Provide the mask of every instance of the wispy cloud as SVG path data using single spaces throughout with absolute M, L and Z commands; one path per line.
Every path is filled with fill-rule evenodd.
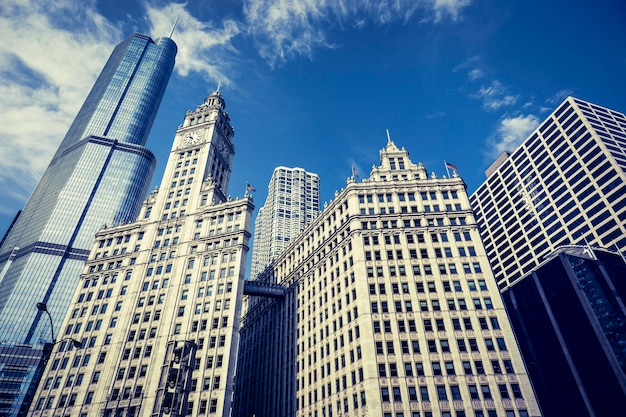
M 3 0 L 0 4 L 0 37 L 11 40 L 0 44 L 0 108 L 0 155 L 6 156 L 0 159 L 0 187 L 3 191 L 3 198 L 0 202 L 0 213 L 11 214 L 24 202 L 42 174 L 115 44 L 128 35 L 96 11 L 96 1 L 57 0 L 53 2 L 32 0 Z M 168 34 L 177 15 L 180 19 L 174 36 L 179 48 L 175 70 L 181 77 L 193 72 L 204 74 L 208 79 L 229 81 L 226 70 L 237 53 L 231 42 L 240 32 L 240 23 L 230 20 L 222 20 L 219 26 L 213 26 L 192 16 L 183 4 L 170 4 L 162 7 L 146 5 L 146 14 L 149 26 L 149 34 Z
M 540 121 L 536 116 L 530 114 L 528 115 L 521 115 L 514 117 L 506 117 L 501 120 L 495 133 L 490 140 L 489 156 L 496 157 L 505 150 L 512 151 L 520 145 L 539 125 Z
M 498 80 L 493 80 L 490 85 L 481 87 L 478 92 L 473 95 L 473 97 L 482 100 L 483 106 L 484 109 L 490 111 L 498 110 L 503 107 L 513 105 L 517 103 L 519 96 L 517 95 L 510 94 L 507 88 L 501 84 Z
M 0 205 L 0 213 L 11 213 L 24 202 L 44 170 L 114 46 L 129 33 L 121 31 L 122 22 L 113 23 L 98 12 L 96 0 L 58 0 L 52 1 L 30 0 L 2 0 L 0 4 L 0 36 L 7 41 L 0 44 L 0 156 L 0 189 L 5 190 Z M 231 18 L 204 21 L 192 13 L 188 3 L 144 2 L 149 36 L 168 34 L 175 18 L 180 18 L 173 38 L 179 46 L 175 71 L 180 77 L 196 72 L 208 79 L 229 81 L 240 58 L 234 43 L 244 34 L 254 42 L 261 58 L 272 64 L 303 56 L 313 56 L 316 48 L 334 48 L 330 31 L 340 28 L 359 28 L 374 24 L 405 23 L 419 12 L 425 21 L 437 22 L 443 19 L 458 20 L 462 9 L 470 4 L 470 0 L 346 0 L 335 2 L 312 0 L 242 0 L 242 9 Z
M 332 1 L 300 0 L 247 0 L 244 5 L 244 17 L 248 33 L 256 42 L 260 55 L 272 65 L 283 62 L 298 56 L 312 57 L 315 50 L 319 48 L 332 48 L 336 46 L 328 36 L 328 31 L 333 28 L 344 27 L 362 28 L 368 24 L 386 24 L 394 22 L 406 22 L 418 12 L 422 12 L 422 21 L 432 21 L 436 23 L 448 17 L 452 20 L 457 20 L 462 9 L 470 4 L 472 0 L 354 0 Z
M 3 191 L 3 198 L 0 204 L 0 212 L 11 213 L 16 202 L 23 202 L 44 170 L 95 79 L 99 70 L 105 62 L 114 42 L 120 38 L 119 30 L 96 13 L 93 2 L 80 3 L 70 0 L 60 0 L 53 2 L 44 2 L 24 0 L 4 0 L 0 5 L 0 37 L 8 41 L 0 43 L 0 103 L 0 155 L 0 187 Z M 82 25 L 71 24 L 69 29 L 63 29 L 58 25 L 67 24 L 68 16 Z
M 566 98 L 574 94 L 574 90 L 572 89 L 562 89 L 546 99 L 545 102 L 550 105 L 553 106 L 560 103 Z
M 425 118 L 430 119 L 440 118 L 446 115 L 445 114 L 445 113 L 441 111 L 435 111 L 425 115 Z
M 481 78 L 485 76 L 484 72 L 480 69 L 476 68 L 471 70 L 467 74 L 470 81 L 474 81 Z
M 485 77 L 485 71 L 481 67 L 481 56 L 476 55 L 457 65 L 453 70 L 453 72 L 458 72 L 460 71 L 467 72 L 467 76 L 470 81 L 474 81 L 481 78 Z
M 232 43 L 233 39 L 241 32 L 241 23 L 231 19 L 221 20 L 221 27 L 216 27 L 210 22 L 204 22 L 191 15 L 184 4 L 173 3 L 160 7 L 146 5 L 146 12 L 150 27 L 150 33 L 167 34 L 172 26 L 174 16 L 179 18 L 173 37 L 178 46 L 175 71 L 182 76 L 186 76 L 193 71 L 204 75 L 209 79 L 225 81 L 227 84 L 229 79 L 225 74 L 233 71 L 228 71 L 237 52 Z
M 434 19 L 437 23 L 447 16 L 449 16 L 453 20 L 457 20 L 460 16 L 461 10 L 466 7 L 471 3 L 471 0 L 432 0 L 432 11 L 434 14 Z

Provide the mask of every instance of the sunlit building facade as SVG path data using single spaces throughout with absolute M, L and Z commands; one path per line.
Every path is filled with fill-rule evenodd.
M 459 176 L 438 178 L 410 160 L 408 152 L 389 141 L 380 154 L 380 165 L 373 167 L 370 176 L 358 183 L 353 178 L 272 263 L 257 280 L 283 289 L 270 297 L 248 296 L 241 334 L 236 381 L 234 416 L 317 416 L 446 417 L 539 416 L 540 412 L 482 244 L 463 181 Z
M 626 116 L 622 113 L 569 96 L 514 152 L 502 154 L 486 172 L 487 179 L 472 195 L 470 199 L 494 274 L 501 289 L 538 266 L 548 254 L 561 245 L 588 243 L 595 246 L 626 250 Z
M 98 416 L 209 415 L 230 416 L 243 288 L 253 205 L 250 195 L 235 199 L 226 196 L 234 153 L 233 133 L 223 98 L 219 90 L 208 96 L 200 106 L 186 114 L 183 125 L 177 130 L 160 188 L 152 192 L 144 203 L 138 221 L 99 230 L 62 327 L 62 336 L 74 338 L 84 343 L 83 349 L 72 349 L 69 343 L 59 343 L 53 352 L 30 410 L 31 416 Z
M 268 194 L 264 206 L 259 210 L 255 223 L 250 277 L 254 278 L 266 268 L 274 258 L 280 254 L 293 238 L 300 234 L 307 224 L 319 213 L 320 205 L 319 200 L 320 184 L 318 175 L 307 171 L 301 168 L 292 168 L 281 166 L 274 169 L 268 188 Z
M 145 35 L 135 34 L 117 45 L 33 193 L 5 236 L 0 251 L 0 391 L 0 416 L 12 416 L 26 411 L 41 362 L 44 344 L 53 342 L 72 297 L 95 234 L 103 224 L 114 225 L 134 220 L 148 189 L 155 163 L 154 155 L 144 147 L 173 68 L 177 47 L 171 39 L 164 37 L 154 41 Z M 51 320 L 35 306 L 40 302 L 45 303 Z

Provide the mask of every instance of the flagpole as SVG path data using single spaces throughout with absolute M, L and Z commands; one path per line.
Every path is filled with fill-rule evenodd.
M 444 164 L 447 174 L 448 178 L 450 178 L 450 175 L 448 165 L 446 161 L 444 159 Z
M 586 249 L 587 251 L 588 249 L 590 256 L 593 258 L 591 259 L 597 260 L 597 257 L 596 257 L 592 247 L 591 246 L 584 235 L 583 234 L 583 239 L 585 243 Z

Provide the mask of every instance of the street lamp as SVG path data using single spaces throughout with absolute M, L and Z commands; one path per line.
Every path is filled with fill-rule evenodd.
M 82 343 L 70 337 L 65 338 L 59 341 L 56 341 L 54 331 L 52 318 L 45 303 L 41 302 L 36 304 L 38 311 L 46 313 L 50 320 L 52 338 L 52 342 L 48 342 L 44 343 L 41 358 L 40 358 L 26 392 L 24 395 L 22 403 L 17 414 L 17 417 L 22 417 L 26 416 L 37 388 L 40 382 L 46 365 L 51 356 L 54 345 L 66 341 L 70 341 L 74 347 L 79 349 L 83 347 Z
M 40 302 L 38 303 L 37 304 L 37 309 L 41 312 L 45 312 L 48 316 L 50 321 L 52 338 L 52 344 L 56 343 L 55 339 L 53 323 L 52 318 L 48 310 L 47 311 L 47 306 L 45 302 Z
M 47 314 L 49 318 L 51 327 L 52 343 L 44 343 L 44 358 L 46 362 L 50 358 L 52 351 L 53 346 L 58 343 L 66 341 L 70 341 L 75 348 L 79 349 L 83 348 L 82 343 L 70 337 L 65 338 L 59 341 L 56 341 L 54 333 L 53 321 L 49 311 L 47 310 L 47 306 L 45 302 L 40 302 L 36 304 L 38 310 Z

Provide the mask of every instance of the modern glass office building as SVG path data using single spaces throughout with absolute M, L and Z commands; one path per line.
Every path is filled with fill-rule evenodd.
M 548 253 L 565 244 L 589 244 L 602 247 L 617 247 L 622 251 L 626 250 L 626 117 L 621 113 L 569 96 L 514 152 L 502 154 L 486 171 L 487 179 L 471 196 L 470 201 L 475 212 L 487 253 L 499 286 L 502 289 L 540 264 Z
M 259 211 L 255 224 L 250 278 L 254 278 L 266 268 L 270 263 L 305 227 L 319 212 L 320 208 L 319 197 L 320 192 L 318 175 L 297 167 L 293 168 L 281 166 L 275 168 L 268 186 L 268 195 L 264 205 Z
M 0 415 L 15 415 L 19 404 L 28 402 L 28 387 L 41 357 L 43 343 L 53 341 L 69 304 L 83 266 L 93 242 L 94 234 L 104 225 L 114 225 L 131 221 L 135 218 L 145 197 L 155 164 L 155 156 L 144 147 L 174 65 L 177 48 L 172 40 L 165 37 L 154 41 L 145 35 L 134 34 L 118 45 L 114 50 L 40 181 L 27 203 L 4 238 L 0 253 L 0 347 L 2 354 L 0 361 Z M 45 303 L 52 320 L 36 307 L 37 303 Z
M 540 404 L 544 417 L 575 416 L 604 416 L 613 415 L 626 408 L 626 310 L 623 301 L 626 297 L 626 261 L 620 254 L 602 249 L 580 246 L 565 246 L 557 249 L 537 268 L 511 284 L 502 294 L 508 312 Z

